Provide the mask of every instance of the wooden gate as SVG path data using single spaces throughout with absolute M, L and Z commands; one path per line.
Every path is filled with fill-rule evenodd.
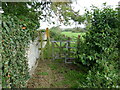
M 40 56 L 42 60 L 47 59 L 52 60 L 61 59 L 63 60 L 64 58 L 65 63 L 73 63 L 76 58 L 77 51 L 78 47 L 76 46 L 79 46 L 79 41 L 72 41 L 71 40 L 69 36 L 68 39 L 65 41 L 58 41 L 50 40 L 49 32 L 48 31 L 48 27 L 46 30 L 46 34 L 47 38 L 48 39 L 44 40 L 43 39 L 41 36 L 42 36 L 41 32 L 39 32 L 40 36 L 40 46 L 39 50 L 40 48 L 41 52 Z M 43 47 L 43 42 L 46 42 L 47 43 L 45 47 Z M 80 36 L 78 36 L 78 40 L 79 40 Z
M 76 52 L 77 46 L 76 45 L 78 44 L 74 44 L 77 42 L 73 41 L 70 41 L 70 39 L 69 37 L 67 41 L 51 41 L 51 47 L 52 45 L 51 49 L 52 48 L 51 54 L 52 52 L 52 58 L 53 60 L 60 59 L 64 59 L 65 61 L 65 63 L 72 63 L 76 58 Z

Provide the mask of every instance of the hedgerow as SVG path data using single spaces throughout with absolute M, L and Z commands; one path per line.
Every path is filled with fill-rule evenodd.
M 2 18 L 2 50 L 1 57 L 2 55 L 2 87 L 5 88 L 13 88 L 18 87 L 16 88 L 25 87 L 27 81 L 29 77 L 29 74 L 28 69 L 29 71 L 28 64 L 26 50 L 27 50 L 29 43 L 30 40 L 34 40 L 35 36 L 36 36 L 35 29 L 27 27 L 27 20 L 29 19 L 25 18 L 22 22 L 17 16 L 7 15 L 3 15 Z M 35 24 L 32 22 L 28 24 Z M 26 27 L 25 25 L 26 23 Z
M 102 88 L 118 88 L 120 84 L 118 81 L 119 81 L 118 70 L 118 63 L 119 59 L 118 52 L 118 41 L 119 43 L 118 34 L 118 21 L 119 23 L 118 15 L 118 11 L 106 6 L 105 6 L 101 9 L 94 7 L 93 7 L 91 12 L 87 11 L 87 15 L 91 17 L 90 22 L 91 22 L 91 26 L 86 34 L 85 39 L 85 41 L 82 41 L 78 51 L 78 59 L 76 62 L 78 63 L 83 62 L 81 63 L 89 67 L 89 71 L 86 79 L 86 83 L 85 81 L 83 86 L 80 83 L 80 87 L 85 87 Z

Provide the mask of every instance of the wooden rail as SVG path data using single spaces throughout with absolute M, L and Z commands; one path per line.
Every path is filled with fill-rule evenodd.
M 53 39 L 50 40 L 50 36 L 48 28 L 46 28 L 46 33 L 47 39 L 45 40 L 43 40 L 42 36 L 42 32 L 39 32 L 40 38 L 39 40 L 40 44 L 40 48 L 39 48 L 41 51 L 41 55 L 40 55 L 42 60 L 44 60 L 44 49 L 46 49 L 47 53 L 46 54 L 46 58 L 47 60 L 51 60 L 52 58 L 52 60 L 61 59 L 65 59 L 65 63 L 72 63 L 76 58 L 76 53 L 78 53 L 77 50 L 79 47 L 76 47 L 80 45 L 80 40 L 79 42 L 80 38 L 80 35 L 78 35 L 78 40 L 76 41 L 71 41 L 71 39 L 72 38 L 68 37 L 68 40 L 64 41 L 56 41 Z M 47 48 L 43 48 L 43 44 L 41 43 L 46 42 L 47 42 L 46 47 Z M 72 46 L 73 43 L 76 43 L 76 46 Z

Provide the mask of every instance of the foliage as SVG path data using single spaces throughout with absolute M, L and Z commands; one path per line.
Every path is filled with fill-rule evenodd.
M 88 30 L 83 29 L 85 28 L 76 27 L 78 28 L 73 28 L 72 32 L 75 33 L 79 33 L 82 32 L 80 33 L 84 32 L 83 33 L 87 31 Z
M 2 72 L 3 72 L 2 76 L 2 80 L 3 88 L 11 88 L 16 87 L 20 88 L 21 87 L 25 87 L 25 84 L 29 77 L 28 68 L 26 57 L 26 53 L 25 51 L 27 47 L 30 40 L 34 40 L 36 33 L 34 30 L 38 28 L 40 24 L 39 25 L 39 20 L 46 18 L 49 22 L 48 16 L 53 17 L 54 15 L 58 15 L 61 22 L 63 21 L 67 21 L 67 22 L 72 19 L 80 24 L 86 19 L 82 16 L 78 15 L 79 12 L 74 12 L 70 5 L 65 3 L 52 3 L 44 2 L 38 3 L 40 2 L 34 2 L 18 3 L 14 2 L 10 3 L 11 2 L 5 3 L 7 2 L 3 3 L 3 8 L 4 12 L 2 26 L 3 27 L 2 32 L 2 54 L 1 52 L 2 60 Z M 117 16 L 117 11 L 105 6 L 103 9 L 99 9 L 95 7 L 94 6 L 91 12 L 87 11 L 87 16 L 86 16 L 89 22 L 88 24 L 89 32 L 88 31 L 86 35 L 84 41 L 81 41 L 80 40 L 81 44 L 78 48 L 77 55 L 78 53 L 78 59 L 77 63 L 82 62 L 82 63 L 90 68 L 89 72 L 86 79 L 85 83 L 78 86 L 83 87 L 101 87 L 99 88 L 105 87 L 109 88 L 114 87 L 114 88 L 119 87 L 118 72 L 118 65 L 117 67 L 119 57 L 118 56 L 118 24 L 119 22 Z M 52 37 L 56 37 L 55 40 L 65 40 L 65 39 L 61 33 L 61 31 L 58 27 L 56 28 L 52 28 L 50 33 Z M 23 30 L 22 27 L 27 27 Z M 45 13 L 41 12 L 44 11 Z M 66 22 L 63 23 L 66 24 Z M 80 76 L 79 73 L 78 76 Z M 57 34 L 56 32 L 57 29 Z
M 63 31 L 68 32 L 78 33 L 82 32 L 86 32 L 87 30 L 84 29 L 86 28 L 82 28 L 79 27 L 75 28 L 68 28 L 63 30 Z
M 79 61 L 77 61 L 78 63 L 81 62 L 85 65 L 86 65 L 90 68 L 86 81 L 86 85 L 80 85 L 83 87 L 88 87 L 111 88 L 116 88 L 119 86 L 118 81 L 118 60 L 118 47 L 117 49 L 118 41 L 118 25 L 117 27 L 118 21 L 117 14 L 117 10 L 113 10 L 112 8 L 105 6 L 101 9 L 97 8 L 98 7 L 93 7 L 91 12 L 87 11 L 87 14 L 92 16 L 91 17 L 90 20 L 91 24 L 89 32 L 87 32 L 85 37 L 85 41 L 82 41 L 80 47 L 79 45 L 78 55 Z
M 52 62 L 49 66 L 52 70 L 57 71 L 55 72 L 60 74 L 58 75 L 63 75 L 64 77 L 64 79 L 58 82 L 57 80 L 55 83 L 56 86 L 57 84 L 57 87 L 61 85 L 64 85 L 65 87 L 68 86 L 70 88 L 78 88 L 79 87 L 79 83 L 84 83 L 86 75 L 86 73 L 87 69 L 83 66 L 81 64 L 80 69 L 81 67 L 80 71 L 79 69 L 76 65 L 70 64 L 69 65 L 67 64 L 62 63 L 65 61 L 63 60 L 58 60 L 57 58 L 56 62 Z
M 31 30 L 27 28 L 28 29 L 22 29 L 22 25 L 23 23 L 19 21 L 19 20 L 16 16 L 12 17 L 8 15 L 9 16 L 3 16 L 3 20 L 2 25 L 3 29 L 2 30 L 2 54 L 1 52 L 2 58 L 2 84 L 3 88 L 7 88 L 20 87 L 24 87 L 26 83 L 26 81 L 29 77 L 28 68 L 28 64 L 25 54 L 26 56 L 26 50 L 28 46 L 28 44 L 31 38 L 30 39 Z
M 36 12 L 36 9 L 41 5 L 44 3 L 30 2 L 19 3 L 17 2 L 5 2 L 1 5 L 3 5 L 4 14 L 3 15 L 2 22 L 2 26 L 3 28 L 1 32 L 2 32 L 2 54 L 1 52 L 2 60 L 2 87 L 5 88 L 13 88 L 17 87 L 18 88 L 25 87 L 26 83 L 26 82 L 28 79 L 29 78 L 28 65 L 26 54 L 27 54 L 26 51 L 28 47 L 29 43 L 30 40 L 34 40 L 36 38 L 37 34 L 37 32 L 35 31 L 39 26 L 39 19 L 41 19 L 41 11 L 37 10 Z
M 11 2 L 5 3 L 7 2 L 3 3 L 3 8 L 4 12 L 2 22 L 2 28 L 3 26 L 2 33 L 2 54 L 1 52 L 2 58 L 2 84 L 3 88 L 11 88 L 15 87 L 19 88 L 21 87 L 25 87 L 27 81 L 29 77 L 27 57 L 26 56 L 26 51 L 28 47 L 29 43 L 30 40 L 34 40 L 36 38 L 37 34 L 35 30 L 39 27 L 39 20 L 37 16 L 37 12 L 35 12 L 33 8 L 28 8 L 27 5 L 29 3 L 23 3 Z
M 61 24 L 62 23 L 65 25 L 73 24 L 69 22 L 71 21 L 71 20 L 78 23 L 79 24 L 83 23 L 85 19 L 84 16 L 78 14 L 81 12 L 77 11 L 74 11 L 74 10 L 71 5 L 73 3 L 71 2 L 67 3 L 69 2 L 52 2 L 50 6 L 52 11 L 51 10 L 52 14 L 54 11 L 54 13 L 58 18 L 59 16 L 59 20 Z
M 69 38 L 70 36 L 71 40 L 75 40 L 76 41 L 78 37 L 78 35 L 81 35 L 81 39 L 83 39 L 83 37 L 85 34 L 86 33 L 82 33 L 78 32 L 80 33 L 74 33 L 70 31 L 74 31 L 74 27 L 73 29 L 68 29 L 62 30 L 58 27 L 54 27 L 50 29 L 50 34 L 51 38 L 54 38 L 54 40 L 68 40 L 68 36 Z
M 4 11 L 3 17 L 2 28 L 3 26 L 2 33 L 2 54 L 1 52 L 2 58 L 2 77 L 2 82 L 3 88 L 23 87 L 25 87 L 26 82 L 29 78 L 28 67 L 27 63 L 28 64 L 25 54 L 26 56 L 26 50 L 30 40 L 36 38 L 37 35 L 35 30 L 40 26 L 39 20 L 49 20 L 52 14 L 50 13 L 53 11 L 51 7 L 49 6 L 53 5 L 49 2 L 36 2 L 35 0 L 32 2 L 3 2 L 2 7 Z M 60 3 L 58 6 L 59 7 Z
M 54 27 L 50 29 L 50 34 L 51 38 L 54 38 L 54 40 L 67 40 L 67 36 L 66 38 L 65 35 L 62 34 L 62 30 L 58 27 Z
M 83 36 L 86 34 L 84 33 L 80 33 L 82 32 L 77 33 L 69 32 L 63 32 L 60 34 L 62 34 L 68 37 L 72 37 L 70 38 L 74 41 L 77 41 L 79 35 L 82 37 L 79 37 L 83 40 L 84 39 Z
M 78 23 L 81 24 L 85 20 L 84 16 L 79 15 L 79 11 L 75 12 L 71 5 L 72 3 L 73 2 L 67 3 L 69 2 L 60 2 L 40 1 L 34 0 L 31 2 L 3 2 L 2 6 L 3 6 L 4 13 L 5 15 L 10 14 L 14 16 L 14 15 L 19 16 L 17 17 L 24 21 L 25 16 L 26 17 L 29 19 L 29 23 L 34 21 L 34 24 L 31 26 L 31 24 L 28 25 L 32 27 L 34 27 L 38 28 L 40 24 L 39 25 L 39 20 L 46 21 L 49 23 L 51 23 L 55 24 L 56 22 L 56 21 L 53 21 L 52 18 L 57 17 L 60 19 L 57 22 L 63 23 L 66 25 L 71 24 L 67 21 L 73 20 L 73 21 Z
M 17 16 L 18 18 L 18 20 L 19 18 L 21 22 L 24 22 L 23 26 L 26 26 L 28 28 L 36 28 L 34 27 L 38 28 L 40 24 L 39 25 L 40 14 L 41 14 L 43 13 L 39 11 L 35 11 L 35 7 L 37 6 L 37 3 L 27 2 L 3 2 L 2 7 L 3 5 L 2 9 L 3 7 L 4 13 L 2 14 L 6 15 Z M 30 7 L 32 8 L 29 8 Z

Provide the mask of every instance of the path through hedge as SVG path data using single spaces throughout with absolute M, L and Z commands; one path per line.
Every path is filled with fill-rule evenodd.
M 65 77 L 64 77 L 63 73 L 59 72 L 60 71 L 55 69 L 57 68 L 53 65 L 53 62 L 46 60 L 42 61 L 39 61 L 39 63 L 36 69 L 34 74 L 32 76 L 28 82 L 27 87 L 30 88 L 67 88 L 70 86 L 66 85 L 60 84 L 60 82 L 64 81 Z

